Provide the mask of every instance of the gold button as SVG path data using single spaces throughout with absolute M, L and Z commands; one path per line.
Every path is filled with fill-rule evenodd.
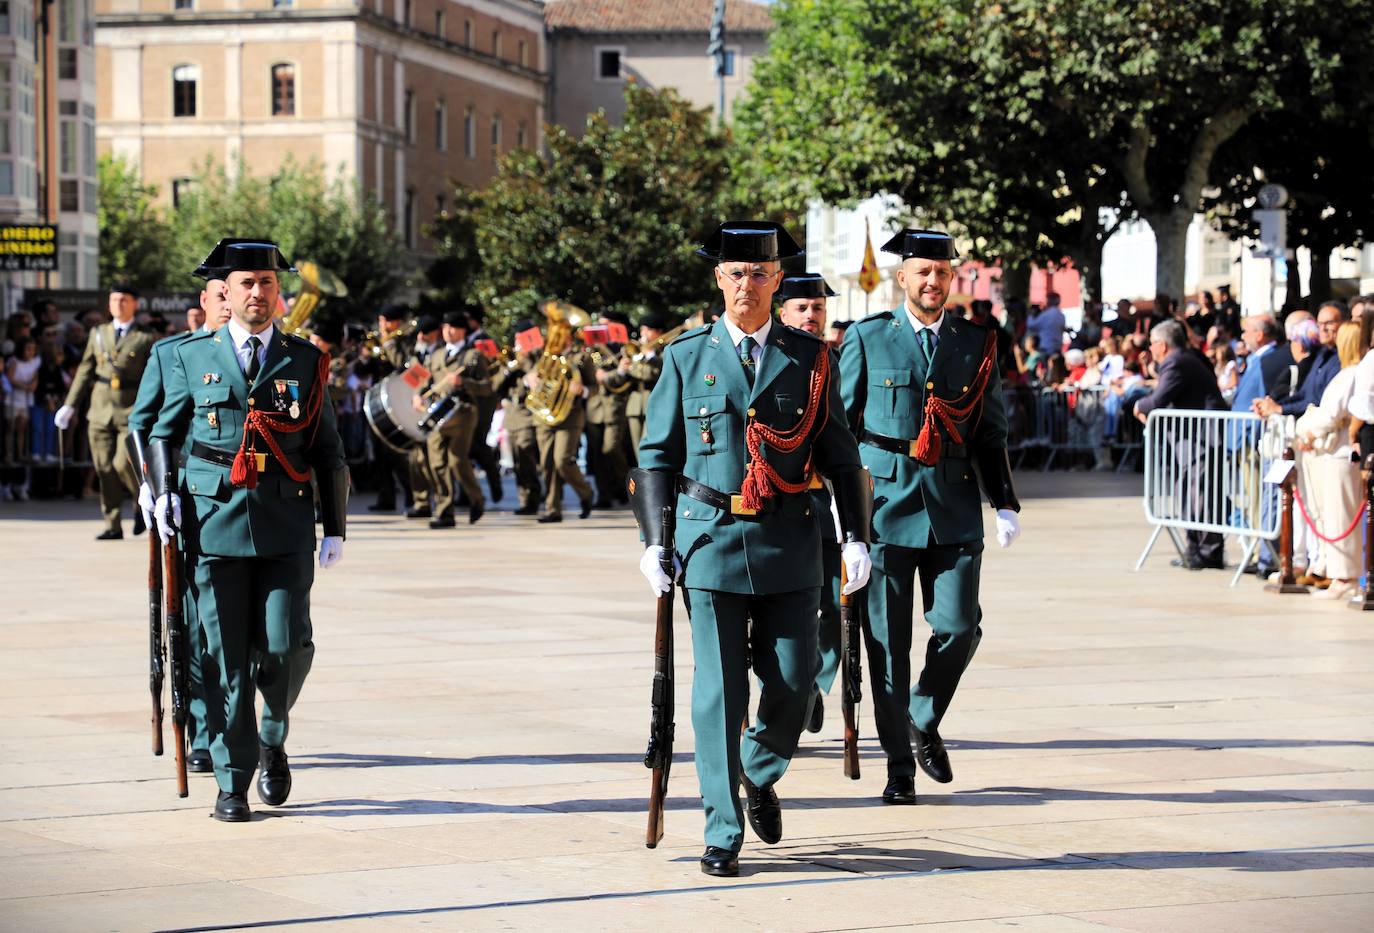
M 890 378 L 885 380 L 885 384 L 886 386 L 890 386 L 893 384 L 891 379 Z
M 928 390 L 932 390 L 934 387 L 934 382 L 928 381 L 924 387 Z
M 683 515 L 683 517 L 690 517 L 690 510 L 684 510 Z
M 755 408 L 749 408 L 747 411 L 747 415 L 751 418 L 755 416 L 756 412 Z
M 197 488 L 196 484 L 191 484 L 190 487 L 191 491 L 193 491 L 193 492 L 197 490 Z
M 966 392 L 970 388 L 966 385 L 962 387 L 961 391 Z
M 804 517 L 809 517 L 811 514 L 811 510 L 812 509 L 808 508 L 804 510 Z
M 255 406 L 255 399 L 250 398 L 247 403 L 251 406 Z

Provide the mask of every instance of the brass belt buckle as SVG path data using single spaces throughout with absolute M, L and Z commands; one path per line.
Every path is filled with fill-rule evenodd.
M 267 453 L 263 452 L 252 452 L 256 460 L 257 472 L 264 472 L 267 468 Z
M 753 516 L 758 514 L 758 510 L 745 507 L 742 500 L 742 494 L 730 494 L 730 511 L 732 515 L 745 516 Z
M 908 443 L 907 456 L 914 459 L 917 458 L 917 447 L 918 439 L 911 439 Z
M 808 487 L 809 490 L 816 490 L 824 488 L 824 478 L 817 472 L 812 472 Z

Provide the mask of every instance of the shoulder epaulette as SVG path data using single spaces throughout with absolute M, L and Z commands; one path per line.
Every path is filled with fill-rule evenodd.
M 865 328 L 881 324 L 886 324 L 894 319 L 894 312 L 891 310 L 886 310 L 873 313 L 863 318 L 853 321 L 850 326 L 852 327 Z
M 298 348 L 302 347 L 307 348 L 317 353 L 324 353 L 321 349 L 304 337 L 294 334 L 279 332 L 281 337 L 285 339 L 293 346 Z
M 703 336 L 711 331 L 713 324 L 707 324 L 700 327 L 685 331 L 669 343 L 668 346 Z

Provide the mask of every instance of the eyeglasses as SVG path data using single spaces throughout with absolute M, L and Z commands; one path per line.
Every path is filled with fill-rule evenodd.
M 775 276 L 777 272 L 754 271 L 738 270 L 729 271 L 723 270 L 724 274 L 731 279 L 738 289 L 749 284 L 760 288 Z

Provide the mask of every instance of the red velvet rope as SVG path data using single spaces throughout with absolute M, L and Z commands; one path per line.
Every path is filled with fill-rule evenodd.
M 257 484 L 256 438 L 260 435 L 275 458 L 290 477 L 297 482 L 309 482 L 309 470 L 297 471 L 278 446 L 274 433 L 292 434 L 309 427 L 318 427 L 317 417 L 323 401 L 323 388 L 327 383 L 330 361 L 329 354 L 320 353 L 316 379 L 307 402 L 305 417 L 298 421 L 254 409 L 250 411 L 245 419 L 243 438 L 231 468 L 230 483 L 237 487 L 254 489 Z
M 915 459 L 929 466 L 933 466 L 939 461 L 942 445 L 941 433 L 934 427 L 937 417 L 956 444 L 964 440 L 955 423 L 967 417 L 982 399 L 983 392 L 995 365 L 996 349 L 996 334 L 990 330 L 986 339 L 983 357 L 972 384 L 958 399 L 948 400 L 938 398 L 933 392 L 927 396 L 923 424 L 915 445 Z
M 1306 508 L 1301 495 L 1295 484 L 1293 490 L 1294 498 L 1306 523 L 1314 535 L 1323 542 L 1334 544 L 1339 542 L 1352 534 L 1359 525 L 1365 513 L 1367 506 L 1367 500 L 1362 503 L 1350 525 L 1343 533 L 1335 537 L 1328 537 L 1322 534 L 1309 514 Z
M 798 493 L 810 487 L 811 464 L 809 456 L 803 478 L 798 484 L 785 481 L 761 454 L 764 443 L 782 453 L 795 452 L 807 438 L 816 420 L 817 413 L 823 411 L 823 418 L 828 418 L 828 399 L 830 352 L 825 346 L 819 350 L 817 362 L 811 373 L 807 405 L 803 419 L 787 431 L 780 431 L 751 419 L 746 426 L 745 441 L 750 458 L 741 490 L 741 503 L 746 509 L 762 509 L 765 500 L 778 492 Z

